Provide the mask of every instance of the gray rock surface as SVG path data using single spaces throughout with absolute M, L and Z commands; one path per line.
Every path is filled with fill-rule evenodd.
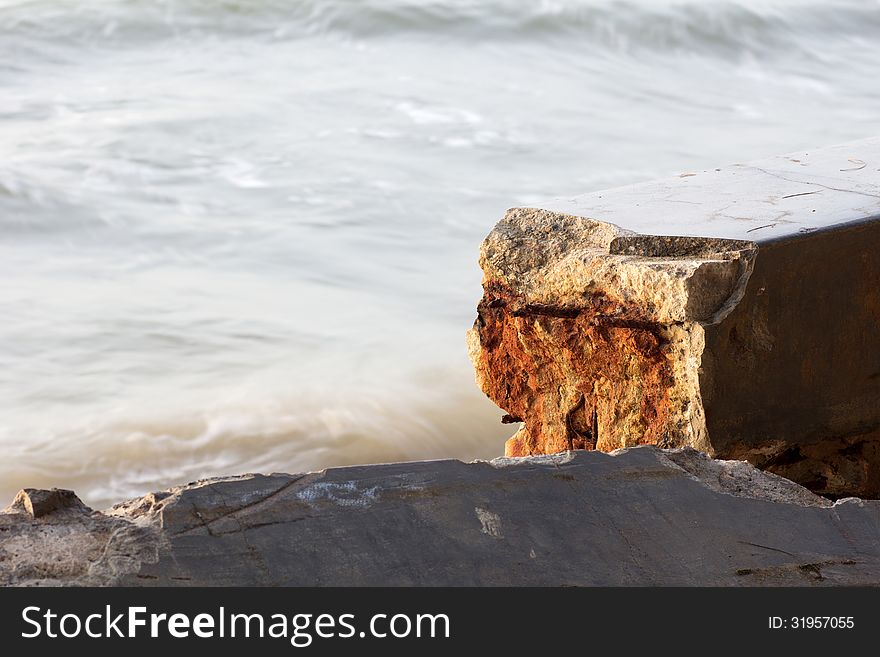
M 21 498 L 0 515 L 0 583 L 7 585 L 421 585 L 539 585 L 562 586 L 617 585 L 880 585 L 880 502 L 849 499 L 833 503 L 791 482 L 739 462 L 714 461 L 692 449 L 666 450 L 644 446 L 612 453 L 580 452 L 469 463 L 441 461 L 348 467 L 301 475 L 251 475 L 198 482 L 124 503 L 102 514 L 76 504 L 61 505 L 35 518 Z

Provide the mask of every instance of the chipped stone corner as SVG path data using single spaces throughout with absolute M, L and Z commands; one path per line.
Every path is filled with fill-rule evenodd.
M 65 489 L 41 489 L 27 488 L 19 491 L 13 501 L 4 511 L 9 512 L 23 512 L 35 519 L 40 518 L 55 512 L 65 512 L 79 514 L 92 512 L 78 497 L 73 491 Z
M 723 320 L 743 298 L 758 247 L 749 241 L 691 237 L 637 235 L 609 223 L 537 209 L 511 209 L 480 247 L 484 292 L 474 326 L 468 334 L 468 349 L 480 388 L 512 418 L 524 423 L 504 447 L 506 456 L 521 456 L 577 449 L 611 450 L 643 444 L 668 448 L 688 445 L 715 455 L 708 437 L 698 375 L 704 348 L 704 327 Z

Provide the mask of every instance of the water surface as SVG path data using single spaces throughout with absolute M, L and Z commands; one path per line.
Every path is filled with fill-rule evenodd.
M 97 506 L 205 476 L 252 471 L 298 471 L 358 462 L 450 457 L 469 459 L 496 456 L 511 429 L 475 386 L 463 343 L 479 294 L 478 244 L 506 208 L 670 174 L 880 134 L 880 3 L 875 1 L 747 0 L 630 1 L 206 0 L 0 1 L 0 455 L 0 502 L 23 486 L 68 486 Z

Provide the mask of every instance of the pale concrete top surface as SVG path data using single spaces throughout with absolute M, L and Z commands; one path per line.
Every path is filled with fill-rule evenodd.
M 773 157 L 744 164 L 683 172 L 680 176 L 540 203 L 535 207 L 610 223 L 627 230 L 646 235 L 690 236 L 749 240 L 762 243 L 841 226 L 880 219 L 880 136 L 826 148 Z

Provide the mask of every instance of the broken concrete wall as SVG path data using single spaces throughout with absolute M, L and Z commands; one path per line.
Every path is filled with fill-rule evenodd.
M 468 346 L 480 386 L 508 414 L 504 420 L 523 424 L 505 447 L 508 455 L 551 453 L 566 449 L 615 449 L 634 445 L 691 446 L 719 458 L 745 459 L 830 496 L 880 496 L 880 259 L 880 167 L 852 167 L 851 150 L 880 165 L 880 139 L 832 149 L 603 192 L 544 208 L 510 210 L 489 235 L 480 249 L 485 288 Z

